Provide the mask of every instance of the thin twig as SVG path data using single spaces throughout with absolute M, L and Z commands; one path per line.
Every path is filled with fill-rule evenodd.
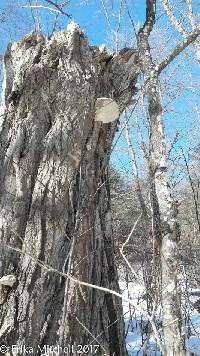
M 156 66 L 156 69 L 159 74 L 176 58 L 179 54 L 191 44 L 195 41 L 200 34 L 200 27 L 198 27 L 189 34 L 188 35 L 182 42 L 178 43 L 178 44 L 174 49 L 160 64 Z
M 156 307 L 156 303 L 154 302 L 152 314 L 150 315 L 148 315 L 148 319 L 152 327 L 153 332 L 155 337 L 160 350 L 163 356 L 167 356 L 167 355 L 162 342 L 154 320 L 155 316 Z
M 121 294 L 115 291 L 108 288 L 99 286 L 82 281 L 79 280 L 72 276 L 67 274 L 67 273 L 62 272 L 57 269 L 52 267 L 48 264 L 32 256 L 32 252 L 31 251 L 28 253 L 20 249 L 7 244 L 6 242 L 5 245 L 5 246 L 10 249 L 21 254 L 25 256 L 27 256 L 42 268 L 46 269 L 49 272 L 53 272 L 59 274 L 61 277 L 68 278 L 75 283 L 79 285 L 86 286 L 86 287 L 98 290 L 114 295 L 127 302 L 134 306 L 132 299 L 126 298 Z
M 138 277 L 136 273 L 132 267 L 130 263 L 127 259 L 123 252 L 124 249 L 127 244 L 128 244 L 131 237 L 140 219 L 143 214 L 141 213 L 137 219 L 131 231 L 126 240 L 123 244 L 121 248 L 120 247 L 120 252 L 123 258 L 130 269 L 132 273 L 138 281 Z
M 108 351 L 104 348 L 104 347 L 97 339 L 80 320 L 76 317 L 76 319 L 78 322 L 83 328 L 94 340 L 95 341 L 98 343 L 105 353 L 107 355 L 109 355 Z
M 51 8 L 46 6 L 40 5 L 24 5 L 20 7 L 25 8 L 35 9 L 33 8 L 38 9 L 42 9 L 49 10 L 51 12 L 55 12 L 60 14 L 61 12 L 59 10 Z
M 62 7 L 64 6 L 60 5 L 59 5 L 55 2 L 51 0 L 43 0 L 46 2 L 52 5 L 57 9 L 61 12 L 60 13 L 70 18 L 71 20 L 72 16 L 72 15 L 65 12 Z M 66 2 L 65 3 L 66 5 Z
M 200 234 L 200 219 L 198 205 L 198 201 L 195 194 L 195 190 L 193 182 L 191 176 L 188 163 L 183 149 L 181 146 L 181 149 L 183 156 L 187 172 L 187 173 L 189 180 L 193 196 L 194 203 L 195 207 L 195 211 L 198 227 L 198 228 Z

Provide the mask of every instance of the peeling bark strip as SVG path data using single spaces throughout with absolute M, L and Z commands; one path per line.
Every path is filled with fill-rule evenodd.
M 94 341 L 92 337 L 86 330 L 91 331 L 109 355 L 125 355 L 124 335 L 121 300 L 114 296 L 108 295 L 100 291 L 74 284 L 55 274 L 47 271 L 37 264 L 29 255 L 63 272 L 70 272 L 77 279 L 118 291 L 117 273 L 114 262 L 110 207 L 110 200 L 107 167 L 113 138 L 117 123 L 104 124 L 100 122 L 95 122 L 95 105 L 97 98 L 111 98 L 116 102 L 121 113 L 133 95 L 138 74 L 137 54 L 134 50 L 111 56 L 95 47 L 90 47 L 85 36 L 78 26 L 72 23 L 67 30 L 56 33 L 48 42 L 42 35 L 39 39 L 33 34 L 27 36 L 20 42 L 9 45 L 5 57 L 5 76 L 4 80 L 5 108 L 1 121 L 0 180 L 0 242 L 0 277 L 11 275 L 16 276 L 16 282 L 13 287 L 1 286 L 0 340 L 2 344 L 32 347 L 36 351 L 39 345 L 41 349 L 45 345 L 56 345 L 64 338 L 63 345 L 74 344 L 88 345 Z M 22 250 L 23 255 L 6 247 L 8 245 Z M 96 355 L 103 355 L 100 348 Z

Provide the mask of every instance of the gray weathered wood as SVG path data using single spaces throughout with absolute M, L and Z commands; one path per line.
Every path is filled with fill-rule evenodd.
M 5 78 L 4 82 L 5 106 L 1 124 L 0 141 L 1 145 L 0 156 L 0 276 L 11 274 L 16 275 L 17 281 L 12 288 L 1 286 L 0 340 L 7 345 L 25 345 L 36 350 L 37 346 L 63 344 L 97 344 L 83 326 L 93 333 L 109 355 L 125 355 L 124 335 L 121 300 L 109 294 L 77 285 L 39 265 L 37 260 L 60 271 L 69 272 L 80 280 L 119 291 L 113 250 L 108 173 L 108 164 L 113 137 L 117 126 L 117 122 L 106 124 L 94 121 L 96 98 L 106 97 L 114 99 L 122 112 L 134 93 L 138 74 L 137 51 L 129 50 L 123 54 L 109 55 L 95 47 L 90 47 L 86 37 L 77 25 L 72 24 L 68 31 L 62 31 L 54 34 L 50 40 L 46 40 L 43 36 L 37 37 L 33 34 L 27 36 L 20 42 L 9 45 L 5 57 Z M 103 355 L 101 347 L 96 355 Z

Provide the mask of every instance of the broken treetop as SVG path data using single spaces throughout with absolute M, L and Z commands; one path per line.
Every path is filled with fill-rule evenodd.
M 68 81 L 69 87 L 73 81 L 78 85 L 82 82 L 96 81 L 96 90 L 94 104 L 94 108 L 96 104 L 96 121 L 110 122 L 116 119 L 124 108 L 129 102 L 135 91 L 135 85 L 139 71 L 137 62 L 138 60 L 137 51 L 133 49 L 123 49 L 117 54 L 108 54 L 104 47 L 99 49 L 98 47 L 88 45 L 87 38 L 78 25 L 72 21 L 68 26 L 66 31 L 55 32 L 49 41 L 42 35 L 38 35 L 33 32 L 24 37 L 21 41 L 17 43 L 9 44 L 4 59 L 4 72 L 3 99 L 4 105 L 17 105 L 23 92 L 27 85 L 27 81 L 32 82 L 32 87 L 35 80 L 40 87 L 42 83 L 41 69 L 50 79 L 55 80 L 55 76 L 54 71 L 59 72 L 60 79 L 62 71 L 62 81 Z M 41 94 L 45 100 L 45 90 L 42 90 Z

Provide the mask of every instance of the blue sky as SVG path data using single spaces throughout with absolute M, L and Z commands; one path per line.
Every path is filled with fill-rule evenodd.
M 66 11 L 72 15 L 72 19 L 80 25 L 84 29 L 88 36 L 91 44 L 95 44 L 98 45 L 110 41 L 110 27 L 115 30 L 118 28 L 118 18 L 121 0 L 83 0 L 79 1 L 75 0 L 71 0 L 69 4 L 66 8 Z M 29 9 L 22 8 L 22 6 L 29 4 L 29 0 L 0 0 L 0 10 L 10 14 L 7 22 L 0 26 L 0 30 L 3 34 L 2 41 L 0 45 L 0 51 L 5 48 L 6 42 L 12 39 L 19 38 L 32 29 L 32 17 L 31 10 Z M 141 0 L 127 1 L 127 2 L 131 15 L 136 23 L 143 23 L 145 16 L 145 0 Z M 47 10 L 43 9 L 33 10 L 35 16 L 39 15 L 42 21 L 42 30 L 48 33 L 48 28 L 51 33 L 51 25 L 54 21 L 55 16 Z M 122 10 L 121 23 L 121 27 L 130 26 L 130 22 L 124 8 Z M 70 20 L 61 15 L 59 21 L 62 28 L 66 28 L 67 24 Z M 44 0 L 31 0 L 31 3 L 40 5 L 49 6 Z M 106 17 L 106 12 L 108 13 L 109 22 Z

